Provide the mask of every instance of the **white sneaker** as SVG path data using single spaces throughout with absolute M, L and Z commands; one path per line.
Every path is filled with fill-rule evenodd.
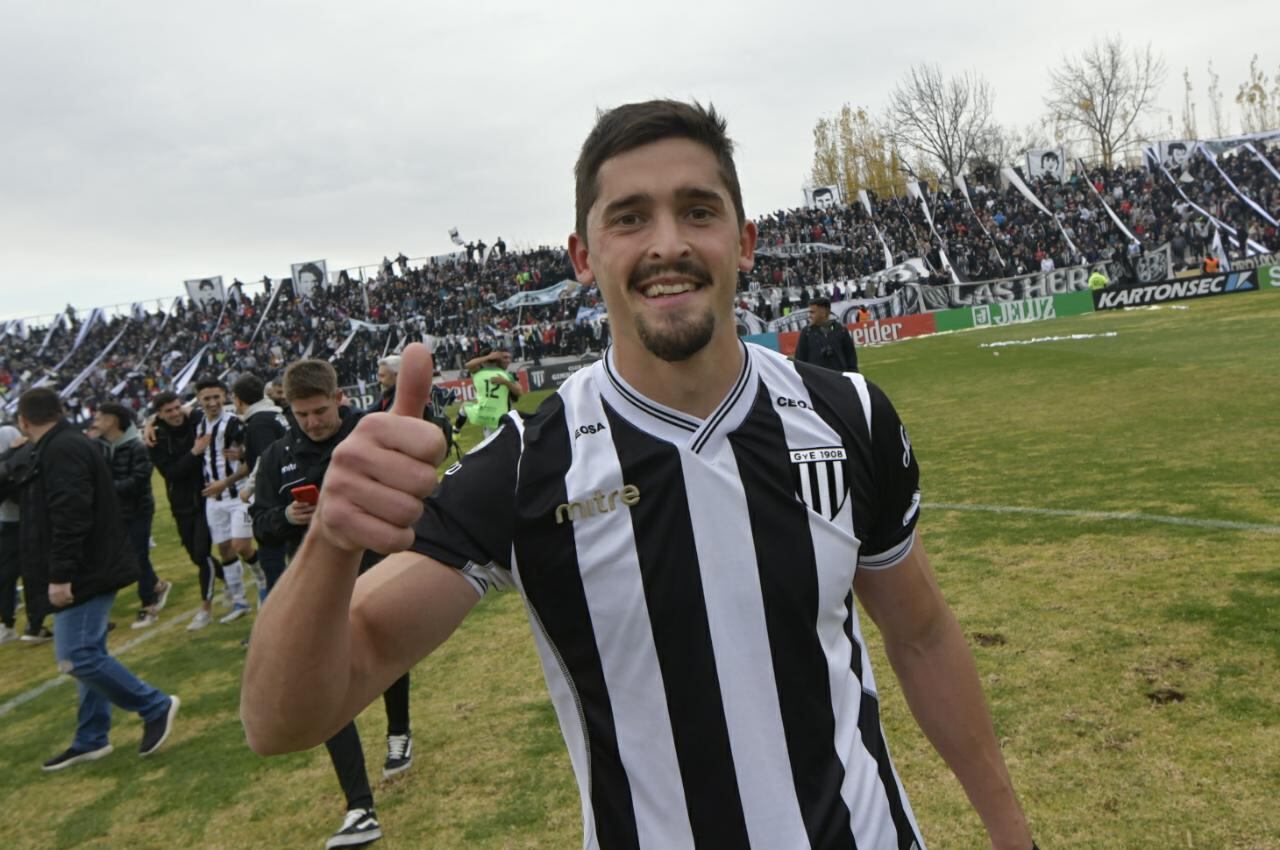
M 161 581 L 157 586 L 155 592 L 156 598 L 154 604 L 154 609 L 157 613 L 165 607 L 169 595 L 173 587 L 172 582 L 166 581 Z
M 131 628 L 136 630 L 149 627 L 153 625 L 158 621 L 158 617 L 153 611 L 146 609 L 142 609 L 139 613 Z
M 197 613 L 192 619 L 187 627 L 187 631 L 194 631 L 202 629 L 210 625 L 212 618 L 209 611 L 201 609 Z
M 0 644 L 3 644 L 12 641 L 18 640 L 19 634 L 16 628 L 11 627 L 0 624 Z
M 233 604 L 230 612 L 221 618 L 219 622 L 223 624 L 228 624 L 246 615 L 250 611 L 250 607 L 246 602 L 238 601 Z
M 363 846 L 381 838 L 382 834 L 378 820 L 373 810 L 354 809 L 347 812 L 342 825 L 325 843 L 326 850 L 334 850 L 334 848 Z

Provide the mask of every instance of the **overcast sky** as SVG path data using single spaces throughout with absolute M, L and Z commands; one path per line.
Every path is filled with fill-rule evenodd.
M 1190 66 L 1199 97 L 1202 134 L 1207 123 L 1205 62 L 1212 58 L 1228 100 L 1245 77 L 1251 54 L 1262 53 L 1267 73 L 1277 73 L 1273 43 L 1280 21 L 1275 0 L 1238 0 L 1213 10 L 1202 2 L 1124 3 L 888 3 L 682 2 L 611 3 L 366 0 L 362 2 L 23 2 L 0 0 L 0 318 L 49 313 L 70 302 L 81 308 L 178 295 L 186 277 L 287 277 L 290 262 L 326 258 L 330 270 L 377 262 L 384 255 L 426 256 L 450 250 L 447 229 L 456 225 L 465 239 L 503 237 L 510 245 L 562 244 L 572 225 L 572 163 L 598 108 L 659 95 L 713 101 L 729 118 L 749 215 L 798 205 L 812 155 L 812 124 L 847 101 L 880 111 L 895 80 L 913 63 L 936 62 L 949 74 L 974 69 L 991 80 L 998 120 L 1022 128 L 1039 119 L 1048 66 L 1101 34 L 1117 33 L 1133 44 L 1152 43 L 1170 65 L 1160 102 L 1179 124 L 1183 67 Z M 1214 31 L 1231 37 L 1207 54 L 1200 47 Z

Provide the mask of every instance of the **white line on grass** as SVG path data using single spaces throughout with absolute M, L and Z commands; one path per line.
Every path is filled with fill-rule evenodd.
M 980 344 L 979 348 L 993 348 L 1009 346 L 1039 344 L 1048 342 L 1084 340 L 1098 338 L 1109 338 L 1118 336 L 1117 332 L 1106 332 L 1098 334 L 1075 334 L 1063 336 L 1039 337 L 1026 340 L 1007 340 Z
M 15 697 L 0 705 L 0 717 L 5 716 L 23 705 L 39 697 L 55 687 L 71 680 L 69 676 L 64 674 L 48 680 L 34 688 Z M 190 620 L 199 609 L 198 608 L 175 618 L 169 619 L 162 625 L 154 627 L 122 644 L 111 654 L 117 657 L 158 635 Z
M 1099 520 L 1145 522 L 1205 528 L 1256 531 L 1271 534 L 1280 534 L 1280 525 L 1272 525 L 1223 520 L 1202 519 L 1126 512 L 1093 511 L 971 504 L 925 503 L 922 508 L 949 511 L 966 511 L 1065 517 Z

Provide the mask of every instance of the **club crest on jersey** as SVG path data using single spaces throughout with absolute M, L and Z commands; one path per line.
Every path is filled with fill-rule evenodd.
M 847 455 L 844 447 L 819 447 L 810 449 L 792 450 L 790 454 L 796 495 L 812 510 L 832 521 L 839 513 L 848 497 L 848 484 L 845 473 Z

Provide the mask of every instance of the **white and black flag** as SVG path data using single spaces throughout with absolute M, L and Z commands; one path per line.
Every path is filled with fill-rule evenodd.
M 206 309 L 215 304 L 225 304 L 226 294 L 221 275 L 206 278 L 190 279 L 184 282 L 188 294 L 192 301 L 202 309 Z
M 295 295 L 301 298 L 310 298 L 315 288 L 325 286 L 327 281 L 327 260 L 316 260 L 292 264 L 291 271 Z
M 838 515 L 846 500 L 848 491 L 845 475 L 846 452 L 843 447 L 821 447 L 810 449 L 792 450 L 790 454 L 795 491 L 798 497 L 812 510 L 830 520 Z
M 1031 149 L 1026 152 L 1026 172 L 1029 180 L 1047 179 L 1060 183 L 1065 179 L 1067 166 L 1064 148 L 1055 149 Z
M 1189 165 L 1190 158 L 1196 146 L 1197 142 L 1193 140 L 1169 140 L 1158 142 L 1158 155 L 1160 163 L 1174 176 L 1182 180 L 1185 174 L 1188 181 L 1191 175 L 1186 175 L 1186 170 Z
M 819 210 L 833 209 L 841 203 L 841 193 L 838 185 L 830 185 L 804 188 L 805 207 Z

